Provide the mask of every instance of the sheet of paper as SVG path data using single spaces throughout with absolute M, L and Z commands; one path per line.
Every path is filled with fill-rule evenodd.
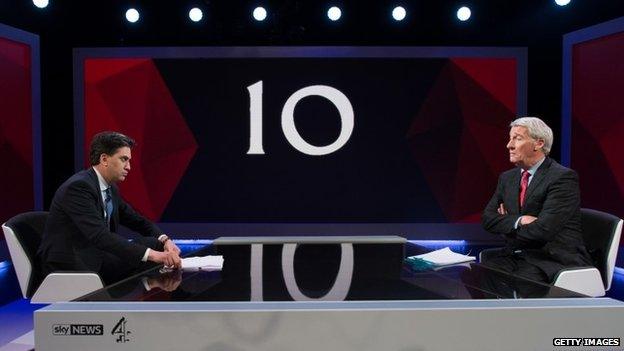
M 449 265 L 467 262 L 474 261 L 476 258 L 473 256 L 469 256 L 457 253 L 451 251 L 449 247 L 445 247 L 445 248 L 433 251 L 425 254 L 414 256 L 415 257 L 422 259 L 431 263 L 438 266 Z
M 223 256 L 219 255 L 215 256 L 192 257 L 182 258 L 182 270 L 188 271 L 201 270 L 212 271 L 217 270 L 221 270 L 223 266 Z

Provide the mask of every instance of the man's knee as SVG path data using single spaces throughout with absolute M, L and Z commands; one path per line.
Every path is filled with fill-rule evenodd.
M 507 272 L 512 272 L 516 270 L 517 266 L 516 262 L 514 262 L 512 258 L 503 256 L 495 257 L 489 259 L 482 264 L 489 267 Z

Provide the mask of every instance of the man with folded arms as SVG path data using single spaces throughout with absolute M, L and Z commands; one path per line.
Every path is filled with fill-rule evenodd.
M 539 118 L 531 117 L 522 117 L 510 123 L 509 141 L 507 145 L 510 160 L 516 167 L 503 173 L 499 178 L 496 190 L 483 212 L 482 225 L 487 231 L 505 237 L 506 247 L 497 257 L 489 258 L 484 264 L 534 280 L 551 283 L 558 271 L 566 267 L 577 266 L 592 266 L 591 260 L 585 247 L 581 232 L 580 195 L 577 172 L 559 164 L 548 156 L 553 142 L 553 131 Z
M 120 197 L 116 183 L 124 180 L 130 171 L 131 149 L 135 144 L 134 140 L 120 133 L 114 132 L 103 132 L 94 136 L 90 146 L 90 160 L 92 167 L 77 173 L 60 186 L 53 198 L 38 255 L 41 259 L 43 275 L 56 271 L 96 271 L 107 285 L 113 283 L 150 266 L 149 262 L 160 264 L 175 268 L 180 268 L 179 248 L 153 223 L 139 214 Z M 120 224 L 143 235 L 132 242 L 117 233 Z

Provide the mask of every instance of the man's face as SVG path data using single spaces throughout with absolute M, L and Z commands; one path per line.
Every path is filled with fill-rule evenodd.
M 515 126 L 510 129 L 509 137 L 509 141 L 506 148 L 509 150 L 509 158 L 510 162 L 520 167 L 527 169 L 534 165 L 543 155 L 542 148 L 544 144 L 543 140 L 535 140 L 529 136 L 527 128 L 522 126 Z
M 104 167 L 105 171 L 103 175 L 109 183 L 114 183 L 125 180 L 127 175 L 130 170 L 131 149 L 128 147 L 120 147 L 113 155 L 109 155 L 103 154 L 101 157 L 101 162 Z

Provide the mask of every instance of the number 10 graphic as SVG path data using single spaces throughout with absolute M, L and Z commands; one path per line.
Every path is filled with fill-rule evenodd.
M 340 91 L 332 87 L 323 85 L 314 85 L 302 88 L 291 95 L 287 100 L 282 109 L 281 118 L 281 124 L 284 135 L 290 144 L 299 151 L 305 154 L 315 156 L 320 156 L 330 154 L 338 150 L 347 143 L 352 133 L 354 126 L 354 112 L 351 104 L 348 98 Z M 339 136 L 333 143 L 323 146 L 318 146 L 312 145 L 304 140 L 299 133 L 296 128 L 294 120 L 294 110 L 297 104 L 302 99 L 310 96 L 320 96 L 330 101 L 338 110 L 341 120 L 341 128 Z M 261 80 L 247 87 L 250 98 L 250 147 L 246 154 L 265 154 L 263 149 L 262 116 L 262 105 L 263 83 Z

